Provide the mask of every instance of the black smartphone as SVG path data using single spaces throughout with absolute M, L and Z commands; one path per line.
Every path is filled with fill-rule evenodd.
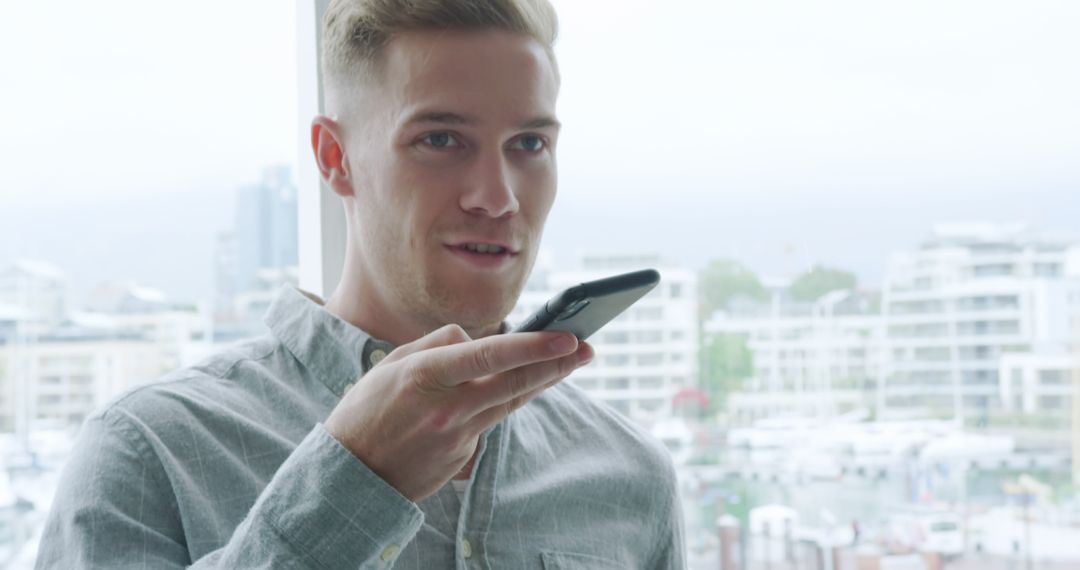
M 551 331 L 572 331 L 580 340 L 584 340 L 641 298 L 656 286 L 661 278 L 655 269 L 646 269 L 578 284 L 564 291 L 550 300 L 512 332 Z

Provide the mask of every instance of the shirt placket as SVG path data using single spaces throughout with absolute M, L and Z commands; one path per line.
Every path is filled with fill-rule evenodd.
M 475 570 L 491 568 L 491 562 L 486 558 L 484 539 L 488 534 L 493 516 L 494 499 L 502 458 L 503 421 L 488 430 L 481 439 L 481 445 L 474 471 L 464 498 L 456 536 L 456 569 L 461 570 Z

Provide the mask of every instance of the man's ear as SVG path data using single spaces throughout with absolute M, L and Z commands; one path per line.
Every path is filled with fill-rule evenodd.
M 311 129 L 311 140 L 316 162 L 322 178 L 335 193 L 343 197 L 353 197 L 353 190 L 348 163 L 346 159 L 340 125 L 332 119 L 322 115 L 318 115 L 313 119 Z

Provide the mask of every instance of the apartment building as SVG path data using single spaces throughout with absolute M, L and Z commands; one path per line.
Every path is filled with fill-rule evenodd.
M 845 290 L 831 292 L 812 303 L 792 301 L 787 294 L 787 280 L 767 280 L 765 284 L 770 298 L 768 302 L 714 314 L 704 325 L 705 335 L 730 335 L 742 339 L 753 356 L 753 375 L 743 381 L 742 389 L 727 396 L 727 413 L 734 423 L 743 424 L 760 418 L 787 415 L 827 417 L 873 406 L 882 346 L 883 329 L 874 293 Z
M 730 395 L 727 409 L 735 421 L 780 415 L 827 415 L 861 407 L 873 408 L 883 418 L 924 417 L 959 417 L 976 424 L 1007 416 L 1036 414 L 1064 419 L 1073 404 L 1068 378 L 1080 323 L 1080 248 L 1067 241 L 1042 238 L 1020 224 L 946 224 L 935 227 L 930 237 L 915 250 L 892 255 L 879 303 L 870 303 L 849 291 L 835 291 L 810 304 L 795 303 L 786 297 L 784 281 L 766 283 L 771 301 L 741 306 L 714 315 L 705 325 L 705 334 L 734 334 L 744 339 L 753 356 L 754 372 L 740 392 Z
M 1072 481 L 1074 486 L 1080 487 L 1080 311 L 1075 311 L 1071 320 L 1072 331 L 1070 345 L 1072 394 L 1071 411 L 1072 471 Z M 1080 307 L 1080 291 L 1075 291 L 1069 296 L 1074 307 Z
M 574 374 L 570 380 L 594 397 L 641 424 L 648 426 L 673 414 L 673 398 L 682 390 L 698 386 L 697 365 L 696 279 L 693 272 L 665 262 L 655 255 L 583 255 L 569 269 L 555 269 L 551 263 L 542 260 L 538 263 L 517 305 L 507 320 L 514 324 L 519 323 L 558 292 L 582 282 L 645 268 L 656 268 L 661 274 L 661 282 L 655 289 L 589 339 L 597 352 L 594 361 Z
M 51 264 L 34 260 L 19 259 L 12 262 L 0 271 L 0 305 L 17 308 L 25 314 L 24 333 L 31 334 L 48 329 L 62 322 L 69 311 L 69 282 L 63 271 Z
M 1072 376 L 1076 362 L 1074 356 L 1066 352 L 1057 354 L 1013 353 L 1002 356 L 999 365 L 999 397 L 1003 411 L 1007 413 L 1037 416 L 1041 422 L 1056 425 L 1067 425 L 1071 422 Z
M 1071 319 L 1077 308 L 1068 301 L 1080 284 L 1078 249 L 1067 242 L 1039 238 L 1021 224 L 958 224 L 936 226 L 930 238 L 915 251 L 897 254 L 890 261 L 883 294 L 883 315 L 887 347 L 881 367 L 883 408 L 891 413 L 963 417 L 981 422 L 993 415 L 1014 411 L 1014 402 L 1004 402 L 1003 395 L 1012 396 L 1014 383 L 1003 384 L 1002 371 L 1006 356 L 1029 353 L 1051 355 L 1068 351 Z M 1039 408 L 1030 405 L 1020 407 L 1028 412 Z
M 108 335 L 84 334 L 76 337 L 42 337 L 35 345 L 28 347 L 28 354 L 20 355 L 30 364 L 25 368 L 30 389 L 27 408 L 15 412 L 28 414 L 31 430 L 77 427 L 95 409 L 129 388 L 155 379 L 177 366 L 171 346 L 132 334 Z
M 141 287 L 112 284 L 95 290 L 90 296 L 90 304 L 96 311 L 69 313 L 59 324 L 46 329 L 29 326 L 40 321 L 26 310 L 0 318 L 0 329 L 9 330 L 0 340 L 0 431 L 26 432 L 42 429 L 60 429 L 76 427 L 95 409 L 129 388 L 156 379 L 166 372 L 195 361 L 207 352 L 205 328 L 209 316 L 193 307 L 170 302 L 159 292 Z

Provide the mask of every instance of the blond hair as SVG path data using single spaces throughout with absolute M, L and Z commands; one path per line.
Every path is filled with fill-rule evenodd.
M 416 30 L 498 30 L 529 35 L 543 45 L 554 65 L 553 47 L 557 34 L 557 20 L 555 12 L 548 0 L 332 0 L 324 14 L 322 65 L 324 83 L 337 84 L 359 73 L 366 75 L 375 72 L 383 48 L 395 33 Z

